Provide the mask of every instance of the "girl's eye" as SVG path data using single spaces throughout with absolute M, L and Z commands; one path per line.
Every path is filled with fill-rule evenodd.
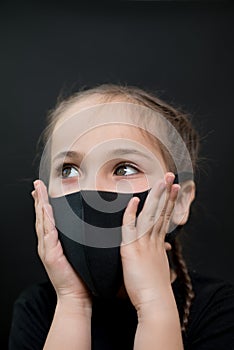
M 77 169 L 74 167 L 70 165 L 64 165 L 61 170 L 61 174 L 62 178 L 76 177 L 79 174 Z
M 122 164 L 118 166 L 115 171 L 116 175 L 121 176 L 127 176 L 131 175 L 136 174 L 139 172 L 135 167 L 129 164 Z

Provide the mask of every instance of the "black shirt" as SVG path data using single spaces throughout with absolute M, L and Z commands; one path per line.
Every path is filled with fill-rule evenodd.
M 196 295 L 191 307 L 189 322 L 186 333 L 183 337 L 184 345 L 184 350 L 234 350 L 234 286 L 221 280 L 205 277 L 191 271 L 190 273 L 195 294 Z M 54 311 L 56 304 L 56 297 L 54 289 L 50 282 L 45 282 L 33 286 L 25 290 L 15 302 L 9 344 L 9 350 L 42 350 L 53 318 Z M 116 299 L 107 301 L 94 298 L 93 302 L 92 319 L 92 350 L 133 350 L 134 337 L 137 325 L 137 319 L 136 312 L 129 300 Z M 181 283 L 177 278 L 172 284 L 173 290 L 180 316 L 182 317 L 182 312 Z M 168 329 L 168 336 L 170 336 L 170 329 Z

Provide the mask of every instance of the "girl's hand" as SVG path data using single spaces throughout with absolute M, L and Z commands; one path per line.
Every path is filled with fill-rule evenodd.
M 177 184 L 173 184 L 174 178 L 174 173 L 166 173 L 166 184 L 162 181 L 155 184 L 149 193 L 142 210 L 136 220 L 136 214 L 139 201 L 139 197 L 133 197 L 129 202 L 124 214 L 123 220 L 121 252 L 122 261 L 125 286 L 132 303 L 136 309 L 138 311 L 148 305 L 158 305 L 166 304 L 167 300 L 171 300 L 172 295 L 171 291 L 170 270 L 166 250 L 171 248 L 169 244 L 165 242 L 165 236 L 168 230 L 170 220 L 180 186 Z M 165 202 L 160 214 L 160 199 L 164 192 Z M 157 215 L 159 217 L 156 221 Z
M 66 305 L 72 308 L 77 306 L 88 310 L 91 309 L 91 299 L 87 290 L 83 282 L 75 272 L 65 257 L 61 244 L 58 238 L 58 233 L 56 228 L 51 205 L 49 204 L 47 191 L 46 187 L 42 181 L 38 180 L 34 182 L 35 189 L 32 193 L 35 202 L 36 222 L 35 226 L 38 239 L 38 252 L 41 260 L 54 287 L 57 294 L 58 302 Z

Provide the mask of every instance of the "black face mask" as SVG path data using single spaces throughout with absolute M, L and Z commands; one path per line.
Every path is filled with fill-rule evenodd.
M 115 296 L 123 282 L 123 275 L 120 251 L 120 246 L 122 238 L 121 226 L 124 212 L 129 201 L 134 195 L 140 198 L 136 217 L 142 209 L 147 196 L 150 190 L 137 193 L 120 193 L 103 191 L 83 190 L 82 191 L 55 198 L 49 198 L 51 204 L 53 208 L 56 226 L 58 230 L 59 236 L 65 255 L 72 266 L 85 283 L 93 295 L 107 298 Z M 170 242 L 175 236 L 177 232 L 182 226 L 177 226 L 175 229 L 166 235 L 166 241 Z

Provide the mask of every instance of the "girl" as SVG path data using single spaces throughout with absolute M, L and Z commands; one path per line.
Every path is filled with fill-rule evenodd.
M 45 149 L 41 159 L 39 179 L 34 182 L 33 198 L 35 203 L 38 252 L 47 272 L 50 281 L 37 285 L 24 292 L 16 302 L 10 338 L 10 349 L 74 349 L 85 350 L 92 349 L 153 349 L 234 349 L 234 287 L 221 281 L 205 278 L 187 270 L 181 251 L 178 235 L 189 218 L 190 207 L 195 197 L 195 183 L 192 175 L 197 165 L 199 142 L 197 133 L 193 128 L 188 117 L 151 94 L 136 87 L 105 84 L 76 94 L 58 104 L 50 114 L 48 126 L 44 133 Z

